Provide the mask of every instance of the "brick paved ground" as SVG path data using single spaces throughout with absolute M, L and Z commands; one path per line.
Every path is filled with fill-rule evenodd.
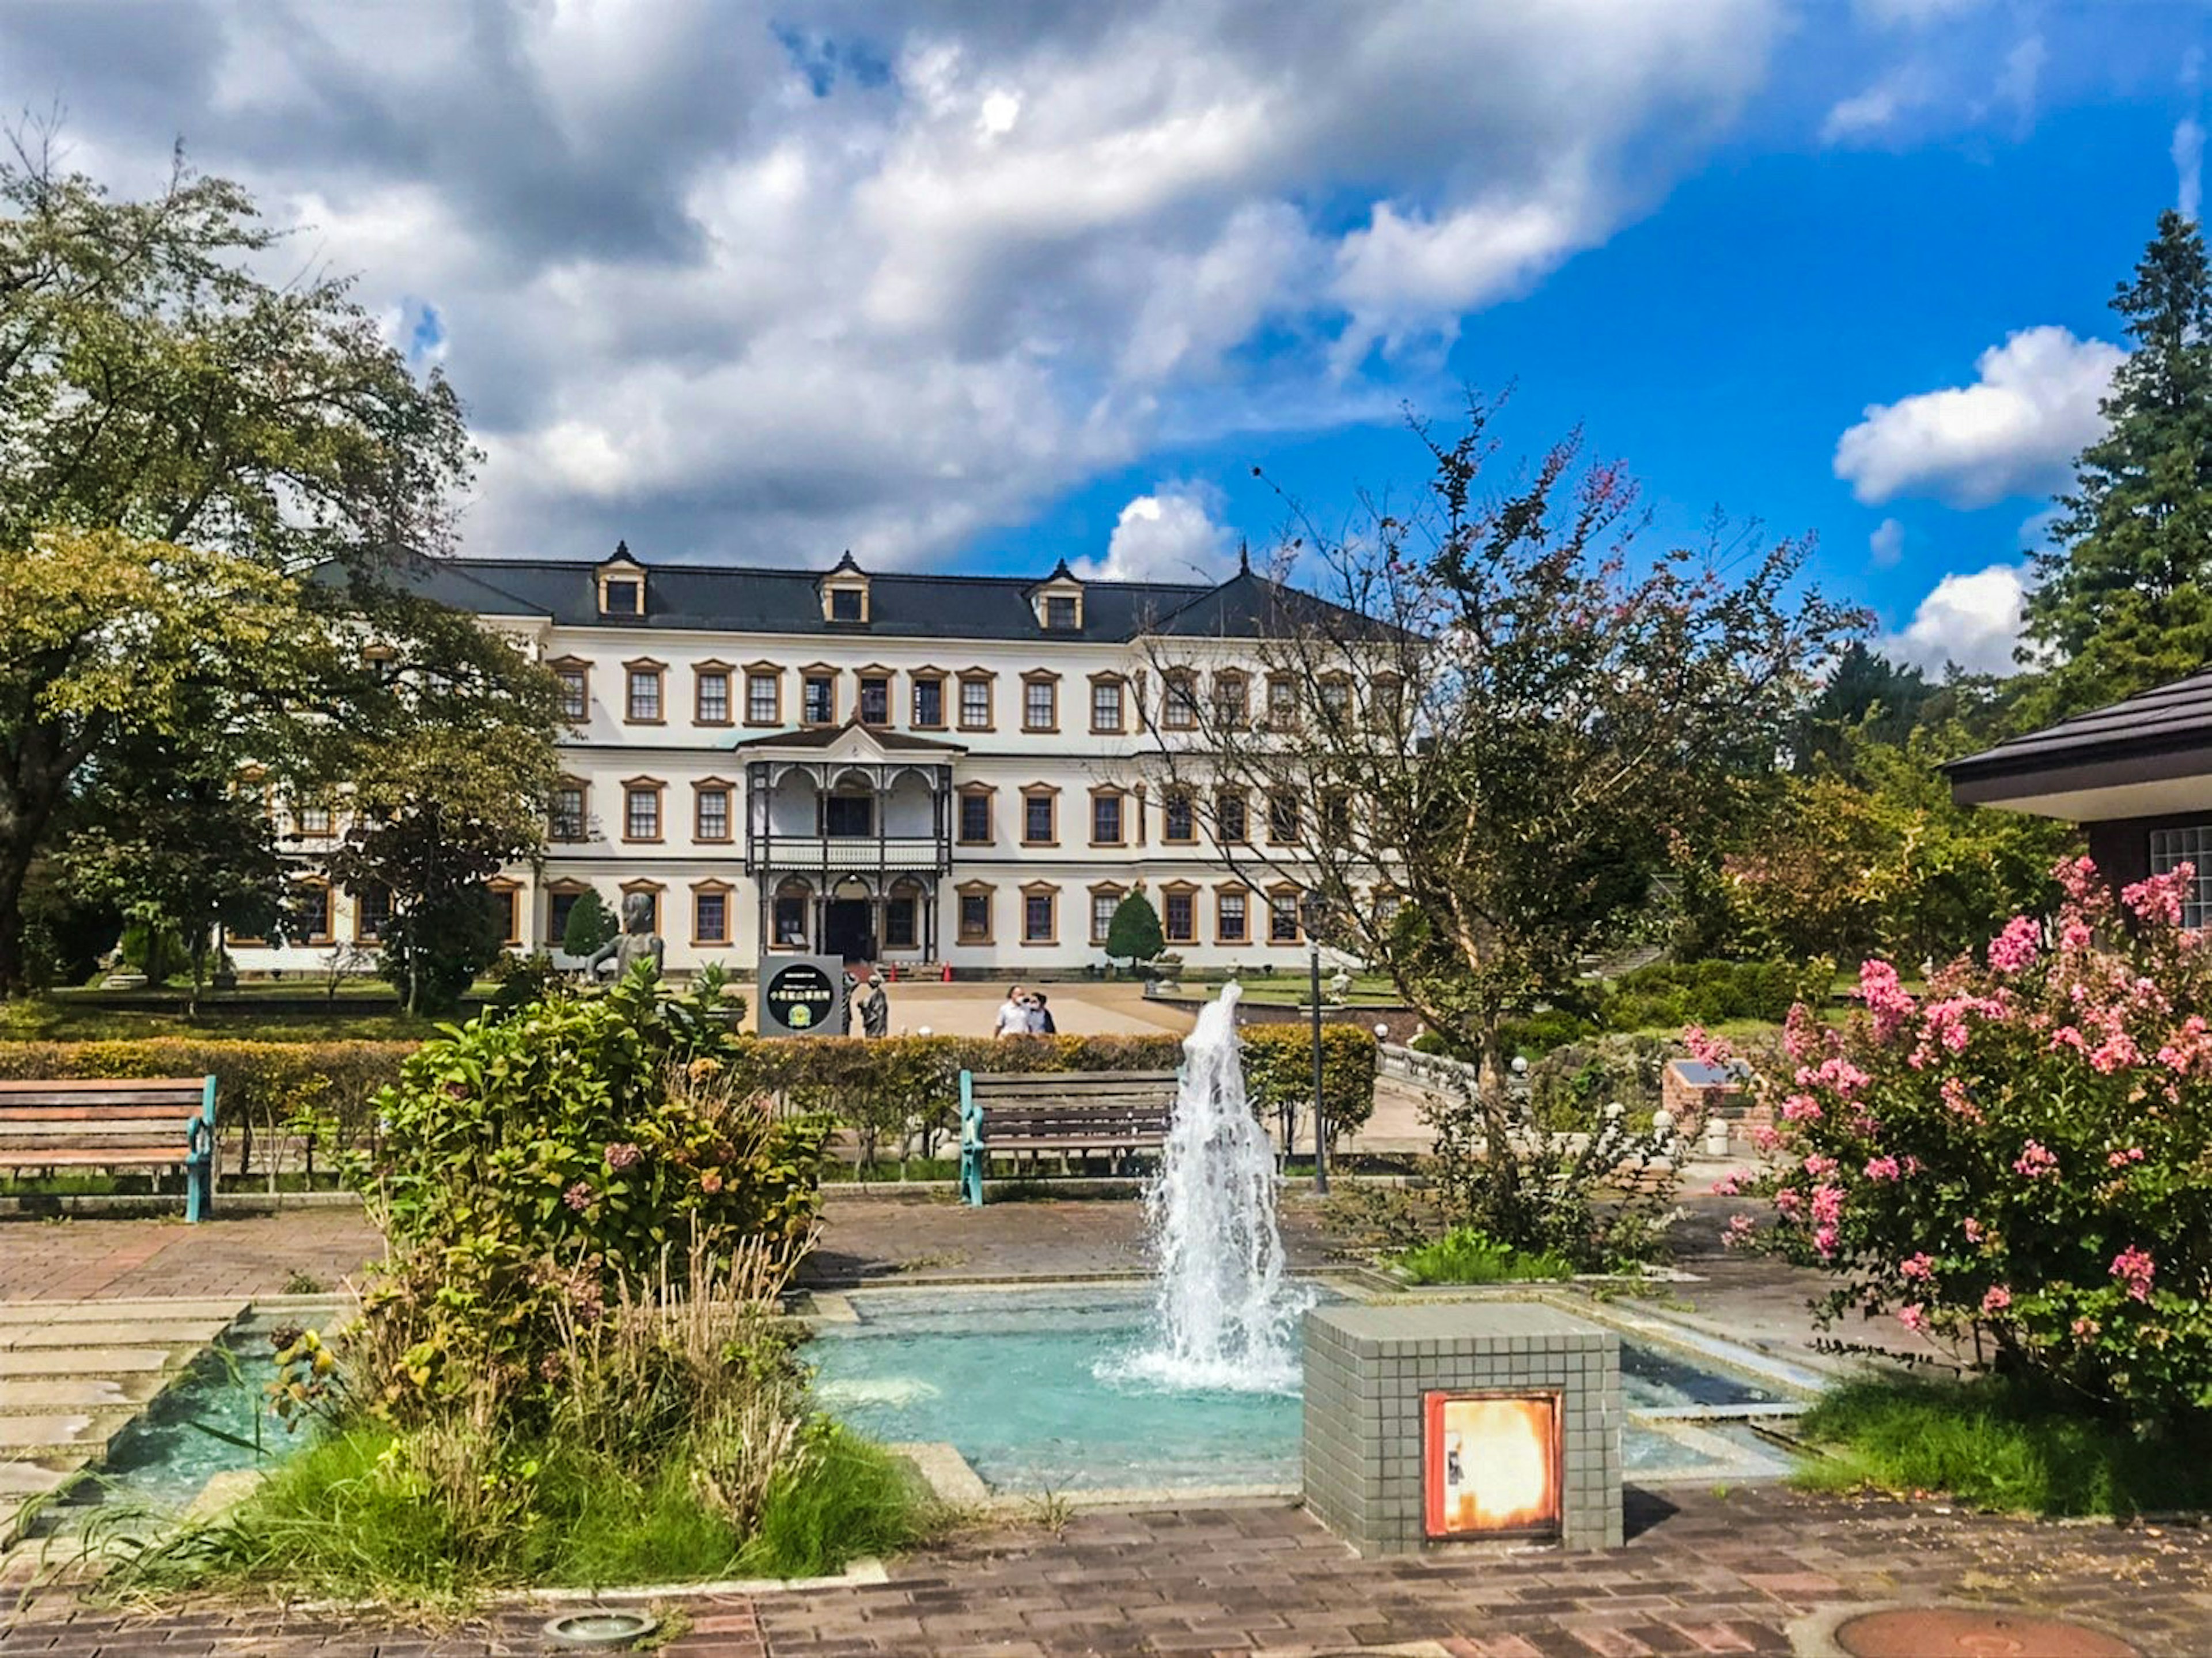
M 193 1227 L 178 1218 L 142 1219 L 88 1216 L 63 1219 L 0 1221 L 0 1301 L 255 1296 L 281 1293 L 295 1272 L 333 1290 L 381 1250 L 377 1236 L 358 1208 L 309 1208 L 270 1214 L 217 1216 Z
M 1364 1647 L 1430 1641 L 1457 1658 L 1641 1658 L 1644 1654 L 1788 1653 L 1790 1624 L 1820 1607 L 1903 1600 L 2020 1606 L 2100 1624 L 2162 1658 L 2203 1653 L 2212 1623 L 2212 1537 L 2199 1532 L 2051 1526 L 1959 1515 L 1884 1501 L 1856 1502 L 1752 1488 L 1732 1493 L 1632 1494 L 1632 1540 L 1618 1553 L 1571 1556 L 1542 1550 L 1361 1562 L 1296 1509 L 1255 1509 L 1078 1516 L 1060 1536 L 1036 1528 L 981 1535 L 894 1564 L 887 1583 L 690 1605 L 690 1631 L 663 1649 L 675 1658 L 858 1658 L 858 1655 L 1341 1654 Z M 149 1619 L 41 1604 L 0 1639 L 0 1651 L 58 1658 L 212 1658 L 212 1655 L 483 1655 L 540 1652 L 534 1619 L 505 1616 L 489 1627 L 431 1636 L 337 1627 L 296 1614 L 210 1610 Z

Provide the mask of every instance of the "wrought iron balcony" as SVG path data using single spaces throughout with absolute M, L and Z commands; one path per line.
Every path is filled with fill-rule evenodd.
M 757 829 L 748 835 L 745 865 L 748 874 L 775 872 L 898 871 L 945 874 L 951 868 L 951 846 L 948 835 L 842 835 L 781 834 Z

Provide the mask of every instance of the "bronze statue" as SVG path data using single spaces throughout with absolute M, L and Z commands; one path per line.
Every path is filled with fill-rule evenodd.
M 626 893 L 622 902 L 622 932 L 586 959 L 586 973 L 594 977 L 599 976 L 602 964 L 612 961 L 615 978 L 626 977 L 635 964 L 641 960 L 649 960 L 656 977 L 661 973 L 665 953 L 664 939 L 652 930 L 655 906 L 651 894 L 643 892 Z

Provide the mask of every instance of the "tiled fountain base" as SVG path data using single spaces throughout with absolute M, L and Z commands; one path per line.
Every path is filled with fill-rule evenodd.
M 27 1505 L 57 1491 L 102 1456 L 109 1441 L 207 1346 L 241 1315 L 249 1303 L 241 1297 L 191 1300 L 0 1303 L 0 1548 L 15 1541 Z

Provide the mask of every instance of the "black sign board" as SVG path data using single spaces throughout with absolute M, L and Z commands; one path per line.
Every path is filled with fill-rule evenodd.
M 762 987 L 758 1025 L 763 1035 L 842 1034 L 844 1023 L 842 963 L 827 957 L 805 957 L 764 964 L 760 978 Z

